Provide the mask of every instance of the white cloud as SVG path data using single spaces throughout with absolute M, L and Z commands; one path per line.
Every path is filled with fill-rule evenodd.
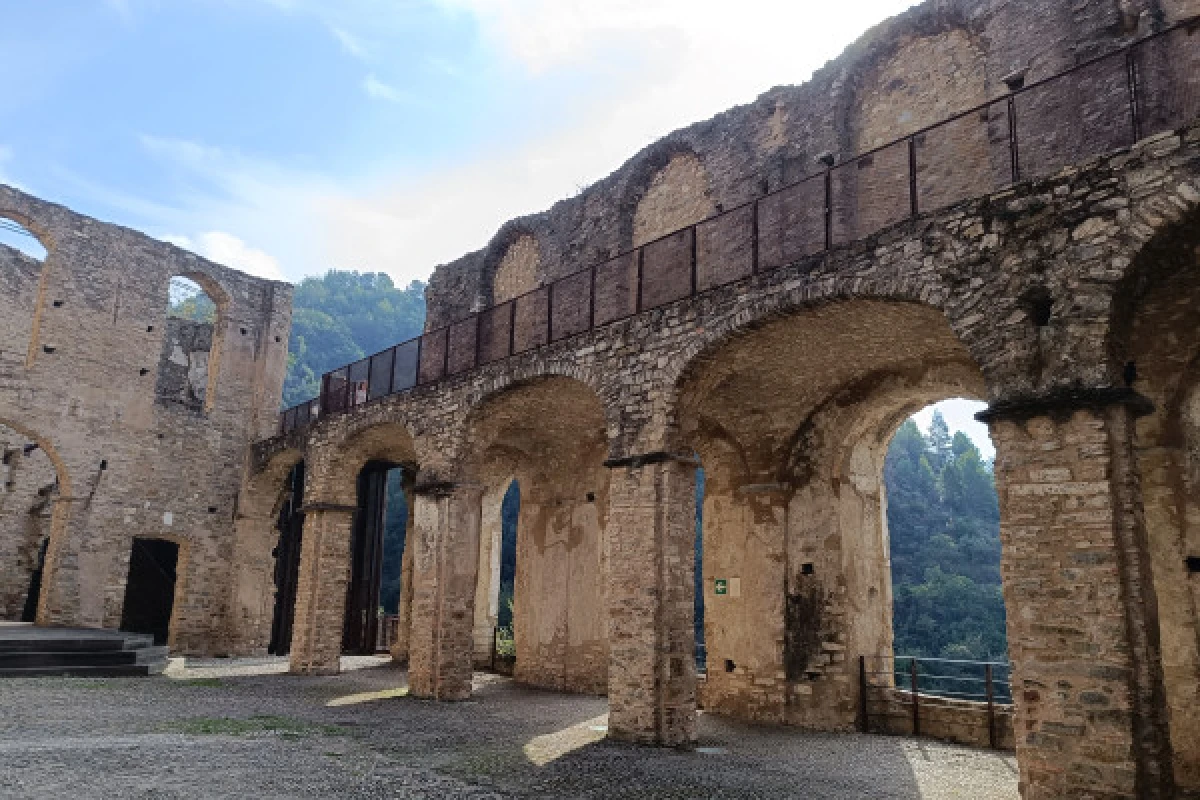
M 404 91 L 382 81 L 373 74 L 369 74 L 363 81 L 363 88 L 370 97 L 398 103 L 411 99 L 411 95 Z
M 331 25 L 330 30 L 331 33 L 347 53 L 357 58 L 362 59 L 367 56 L 365 48 L 359 40 L 353 35 L 343 28 Z
M 177 246 L 194 252 L 210 260 L 262 278 L 277 280 L 283 280 L 283 274 L 278 262 L 274 257 L 263 251 L 250 246 L 234 235 L 221 231 L 209 231 L 194 238 L 182 235 L 163 235 L 161 239 Z

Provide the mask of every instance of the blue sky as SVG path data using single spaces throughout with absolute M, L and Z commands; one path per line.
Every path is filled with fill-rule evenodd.
M 348 0 L 7 0 L 0 36 L 0 180 L 94 216 L 133 227 L 255 274 L 292 281 L 333 268 L 386 271 L 400 282 L 426 278 L 437 264 L 484 245 L 504 220 L 546 207 L 611 172 L 644 145 L 679 127 L 755 97 L 773 85 L 801 82 L 871 25 L 910 6 L 910 0 L 861 0 L 847 7 L 799 0 Z

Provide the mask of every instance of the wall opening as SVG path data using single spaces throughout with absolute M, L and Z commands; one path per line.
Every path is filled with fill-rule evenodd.
M 211 410 L 215 393 L 220 331 L 220 306 L 210 293 L 192 278 L 176 276 L 169 281 L 166 320 L 155 395 L 161 403 L 200 412 Z
M 35 234 L 13 219 L 0 216 L 0 364 L 13 367 L 30 366 L 39 349 L 37 337 L 42 309 L 45 304 L 44 268 L 48 253 L 47 247 Z
M 132 542 L 120 629 L 127 632 L 153 634 L 155 645 L 165 645 L 168 641 L 171 617 L 174 603 L 179 547 L 177 543 L 166 540 L 135 537 Z
M 903 422 L 893 434 L 884 463 L 885 502 L 892 588 L 893 648 L 898 685 L 909 685 L 910 662 L 905 657 L 916 657 L 929 674 L 948 676 L 920 681 L 921 691 L 983 701 L 986 697 L 980 668 L 954 662 L 968 661 L 1007 664 L 1008 654 L 1000 568 L 999 510 L 992 465 L 994 453 L 986 427 L 972 418 L 985 404 L 958 398 L 931 405 Z M 993 667 L 995 700 L 1010 703 L 1007 668 Z
M 404 585 L 403 558 L 407 528 L 407 498 L 403 487 L 404 469 L 390 462 L 370 461 L 361 470 L 358 480 L 358 510 L 355 516 L 351 556 L 351 574 L 348 586 L 342 646 L 343 652 L 355 654 L 373 654 L 387 649 L 394 640 Z
M 521 499 L 519 483 L 514 478 L 505 492 L 501 507 L 501 536 L 495 652 L 498 667 L 510 673 L 517 657 L 516 643 L 514 633 L 515 586 L 518 528 Z
M 51 460 L 38 444 L 12 428 L 0 424 L 0 620 L 32 622 L 36 616 L 46 552 L 50 536 L 54 505 L 60 494 L 57 471 Z
M 275 559 L 274 582 L 276 594 L 268 652 L 272 655 L 287 655 L 290 651 L 301 555 L 304 515 L 302 511 L 303 503 L 304 465 L 302 460 L 292 468 L 288 475 L 276 525 L 278 540 L 273 552 Z

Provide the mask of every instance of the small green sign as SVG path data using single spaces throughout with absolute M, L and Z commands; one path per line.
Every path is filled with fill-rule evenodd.
M 726 595 L 728 592 L 728 584 L 727 579 L 714 579 L 714 590 L 716 595 Z

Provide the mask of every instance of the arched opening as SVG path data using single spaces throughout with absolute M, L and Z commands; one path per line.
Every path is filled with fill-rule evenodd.
M 12 428 L 0 424 L 0 620 L 34 622 L 36 615 L 50 537 L 53 511 L 60 494 L 57 472 L 55 466 L 38 442 Z
M 287 655 L 290 651 L 295 614 L 295 604 L 299 578 L 300 556 L 303 538 L 304 461 L 300 461 L 288 472 L 276 522 L 278 538 L 272 552 L 274 559 L 273 582 L 275 593 L 268 653 L 272 655 Z
M 14 367 L 31 365 L 37 349 L 37 335 L 45 293 L 45 263 L 49 256 L 49 250 L 45 242 L 18 220 L 0 212 L 0 364 Z
M 411 581 L 411 567 L 406 580 L 404 554 L 408 520 L 408 498 L 405 491 L 406 471 L 402 465 L 382 460 L 371 460 L 361 469 L 358 479 L 358 496 L 351 549 L 351 570 L 347 593 L 342 649 L 345 653 L 369 655 L 388 651 L 396 641 L 403 590 Z
M 197 412 L 209 412 L 215 402 L 220 352 L 222 348 L 224 294 L 216 283 L 206 276 L 198 275 L 176 275 L 169 280 L 166 321 L 156 386 L 156 397 L 160 403 Z
M 980 398 L 984 393 L 982 374 L 939 310 L 915 303 L 857 300 L 816 306 L 771 319 L 729 337 L 694 360 L 679 383 L 678 426 L 683 445 L 699 453 L 703 477 L 699 568 L 707 674 L 698 694 L 705 709 L 749 719 L 839 730 L 859 723 L 860 658 L 889 663 L 878 671 L 890 674 L 894 635 L 885 458 L 894 433 L 908 417 L 930 404 L 951 397 Z
M 708 174 L 700 159 L 691 151 L 674 153 L 650 178 L 637 202 L 632 221 L 632 246 L 638 247 L 705 219 L 717 212 Z
M 579 381 L 555 377 L 523 383 L 491 396 L 473 411 L 469 423 L 464 477 L 483 486 L 482 530 L 475 610 L 476 663 L 504 668 L 510 658 L 515 680 L 531 686 L 600 694 L 607 692 L 608 648 L 604 586 L 607 573 L 603 543 L 608 486 L 604 408 L 592 389 Z M 504 648 L 493 656 L 493 646 Z
M 1149 570 L 1152 578 L 1161 662 L 1176 783 L 1185 790 L 1200 790 L 1200 335 L 1200 213 L 1194 212 L 1162 232 L 1136 258 L 1127 281 L 1114 292 L 1115 302 L 1111 360 L 1114 384 L 1131 388 L 1154 403 L 1153 412 L 1137 420 L 1133 452 L 1140 482 Z

